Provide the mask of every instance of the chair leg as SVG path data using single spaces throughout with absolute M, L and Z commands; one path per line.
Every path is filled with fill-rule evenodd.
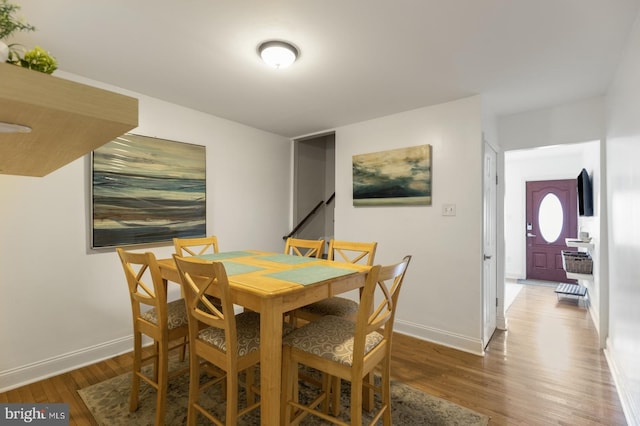
M 182 362 L 185 360 L 186 356 L 186 351 L 188 343 L 188 338 L 186 335 L 183 339 L 183 345 L 181 349 L 180 357 L 179 358 L 180 362 Z
M 330 404 L 329 406 L 330 400 L 329 396 L 331 391 L 332 376 L 326 373 L 322 373 L 321 386 L 321 392 L 325 394 L 325 397 L 321 404 L 321 409 L 323 413 L 329 413 Z
M 198 400 L 200 373 L 200 364 L 197 356 L 190 351 L 189 388 L 188 406 L 187 425 L 190 426 L 195 426 L 198 412 L 194 407 Z
M 168 342 L 164 340 L 158 344 L 158 379 L 157 381 L 158 385 L 156 411 L 156 420 L 155 422 L 156 426 L 160 426 L 164 425 L 164 419 L 166 410 L 166 406 L 168 382 Z
M 382 405 L 386 407 L 385 412 L 383 414 L 383 426 L 391 426 L 392 422 L 391 417 L 391 404 L 390 381 L 390 360 L 388 355 L 383 362 L 382 367 L 382 384 L 381 382 L 382 390 L 381 389 L 382 397 Z
M 374 392 L 372 391 L 374 383 L 374 376 L 373 372 L 368 374 L 364 377 L 365 382 L 369 384 L 369 386 L 363 388 L 363 408 L 367 411 L 371 411 L 374 407 Z
M 238 373 L 237 368 L 231 368 L 227 371 L 226 394 L 227 392 L 226 411 L 226 416 L 225 423 L 228 425 L 237 425 L 238 405 Z
M 341 378 L 336 376 L 332 378 L 331 385 L 331 397 L 332 413 L 335 417 L 339 416 L 341 408 L 340 402 L 341 398 Z
M 341 380 L 339 377 L 329 375 L 328 373 L 323 373 L 322 382 L 322 391 L 325 395 L 325 398 L 322 402 L 322 412 L 329 415 L 329 409 L 331 406 L 331 414 L 336 417 L 340 414 L 340 398 L 341 392 L 340 388 Z
M 255 384 L 255 366 L 250 366 L 245 372 L 245 381 L 247 401 L 247 405 L 253 404 L 256 400 L 256 396 L 253 388 Z
M 158 382 L 159 370 L 159 357 L 160 345 L 158 341 L 154 341 L 154 347 L 155 351 L 154 356 L 153 379 L 156 383 Z
M 132 374 L 132 379 L 129 409 L 131 413 L 137 410 L 138 404 L 140 384 L 140 379 L 139 374 L 141 370 L 142 348 L 142 337 L 140 333 L 134 330 L 134 354 Z
M 363 392 L 363 384 L 362 380 L 358 380 L 357 378 L 353 378 L 351 382 L 351 424 L 358 425 L 362 425 Z

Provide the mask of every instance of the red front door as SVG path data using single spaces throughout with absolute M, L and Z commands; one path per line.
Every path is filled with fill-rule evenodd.
M 563 180 L 535 181 L 526 182 L 526 235 L 527 279 L 563 282 L 575 282 L 575 280 L 567 279 L 566 274 L 562 266 L 561 250 L 568 250 L 564 238 L 577 238 L 577 184 L 575 179 Z

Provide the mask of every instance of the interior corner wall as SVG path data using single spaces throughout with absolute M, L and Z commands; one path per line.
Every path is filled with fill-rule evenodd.
M 640 170 L 637 165 L 640 154 L 640 122 L 638 113 L 640 106 L 640 14 L 638 14 L 615 78 L 607 95 L 606 111 L 607 127 L 606 158 L 606 186 L 609 250 L 609 336 L 606 353 L 629 425 L 640 425 L 640 329 L 640 269 L 637 264 L 640 257 Z
M 114 250 L 93 251 L 88 248 L 90 196 L 89 159 L 87 155 L 42 178 L 0 175 L 0 295 L 0 391 L 132 350 L 131 307 L 122 268 Z M 279 251 L 283 249 L 282 236 L 288 232 L 290 209 L 289 202 L 291 147 L 289 139 L 226 120 L 57 71 L 58 76 L 139 98 L 139 126 L 134 133 L 206 146 L 207 188 L 207 232 L 218 236 L 222 249 L 233 250 L 252 248 Z M 169 257 L 174 250 L 170 243 L 136 248 L 154 251 L 158 257 Z M 170 298 L 179 297 L 179 287 L 175 285 L 170 288 Z
M 335 237 L 340 239 L 378 242 L 376 263 L 387 264 L 400 261 L 405 254 L 413 256 L 401 294 L 394 330 L 477 354 L 483 354 L 482 339 L 482 125 L 480 98 L 476 96 L 448 103 L 418 109 L 338 128 L 336 132 L 336 180 Z M 419 145 L 432 145 L 432 206 L 353 207 L 352 156 Z M 442 216 L 443 204 L 455 204 L 456 216 Z

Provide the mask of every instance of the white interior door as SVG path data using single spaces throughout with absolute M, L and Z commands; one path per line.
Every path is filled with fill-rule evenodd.
M 497 304 L 497 277 L 496 244 L 496 193 L 497 189 L 496 156 L 496 152 L 488 143 L 484 142 L 484 159 L 483 182 L 484 187 L 483 206 L 483 299 L 483 343 L 485 348 L 496 328 Z

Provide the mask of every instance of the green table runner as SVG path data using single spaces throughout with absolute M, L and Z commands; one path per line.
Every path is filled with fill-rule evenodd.
M 256 254 L 251 252 L 241 251 L 232 251 L 230 252 L 212 253 L 194 256 L 198 258 L 211 261 L 219 261 L 225 259 L 235 258 L 240 257 L 253 256 Z
M 243 264 L 230 261 L 221 261 L 225 267 L 226 272 L 228 276 L 252 272 L 265 269 L 257 266 Z
M 266 276 L 300 284 L 307 285 L 337 277 L 351 274 L 355 272 L 354 270 L 321 265 L 313 265 L 288 271 L 284 271 L 268 274 Z
M 310 262 L 316 262 L 318 259 L 310 257 L 292 255 L 284 254 L 273 254 L 271 255 L 261 256 L 261 259 L 284 264 L 298 264 Z

